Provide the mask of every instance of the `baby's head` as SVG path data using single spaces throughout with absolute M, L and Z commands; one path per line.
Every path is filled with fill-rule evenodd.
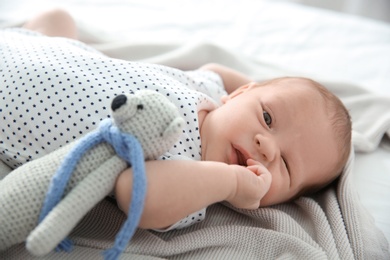
M 338 177 L 342 171 L 349 156 L 351 144 L 351 121 L 347 110 L 338 98 L 318 83 L 312 80 L 304 78 L 285 78 L 276 79 L 261 83 L 251 83 L 241 87 L 228 96 L 222 99 L 223 105 L 208 114 L 203 124 L 202 131 L 202 160 L 220 161 L 232 164 L 246 165 L 246 161 L 250 158 L 260 162 L 266 166 L 271 173 L 273 178 L 270 190 L 261 201 L 262 206 L 272 205 L 290 200 L 298 196 L 316 191 L 326 186 Z
M 303 188 L 294 198 L 295 198 L 301 195 L 306 195 L 314 193 L 326 187 L 338 177 L 339 177 L 346 165 L 351 151 L 352 125 L 351 118 L 348 111 L 340 99 L 321 84 L 313 80 L 305 78 L 299 78 L 302 80 L 306 81 L 315 89 L 319 92 L 322 97 L 325 104 L 325 110 L 327 114 L 328 123 L 330 124 L 332 134 L 336 143 L 336 150 L 337 158 L 334 164 L 330 164 L 330 169 L 326 177 L 322 182 L 314 183 Z

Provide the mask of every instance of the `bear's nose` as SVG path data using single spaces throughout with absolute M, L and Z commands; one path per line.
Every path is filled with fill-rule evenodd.
M 112 111 L 114 111 L 119 108 L 126 103 L 127 99 L 126 95 L 122 94 L 117 96 L 113 99 L 111 106 Z

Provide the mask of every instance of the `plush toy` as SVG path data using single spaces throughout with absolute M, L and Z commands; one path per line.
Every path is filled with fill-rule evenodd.
M 181 133 L 184 122 L 175 106 L 162 95 L 153 91 L 143 90 L 133 94 L 119 95 L 112 100 L 112 119 L 103 120 L 98 129 L 82 138 L 47 155 L 17 168 L 0 181 L 0 252 L 16 244 L 26 241 L 26 247 L 33 255 L 40 256 L 47 254 L 59 244 L 65 249 L 69 246 L 68 241 L 64 239 L 84 216 L 101 200 L 112 192 L 118 174 L 131 165 L 133 172 L 133 192 L 127 220 L 118 234 L 113 248 L 116 252 L 108 251 L 108 257 L 111 252 L 111 258 L 116 258 L 122 251 L 134 232 L 142 212 L 146 181 L 144 173 L 144 160 L 155 159 L 169 149 L 177 140 Z

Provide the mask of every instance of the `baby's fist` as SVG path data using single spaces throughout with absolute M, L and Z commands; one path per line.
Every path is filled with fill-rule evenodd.
M 236 178 L 236 188 L 232 195 L 227 201 L 237 208 L 250 209 L 255 209 L 259 207 L 261 200 L 270 188 L 272 180 L 272 176 L 270 172 L 261 164 L 253 160 L 248 160 L 248 166 L 246 167 L 235 165 L 231 165 L 231 167 L 234 167 L 234 171 Z

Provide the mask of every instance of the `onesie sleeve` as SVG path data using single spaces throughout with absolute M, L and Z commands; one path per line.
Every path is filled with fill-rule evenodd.
M 214 100 L 220 105 L 220 99 L 223 95 L 227 95 L 222 79 L 217 73 L 211 71 L 203 70 L 194 70 L 192 71 L 188 71 L 184 72 L 192 79 L 194 85 L 193 86 L 195 90 L 205 94 L 210 97 Z

